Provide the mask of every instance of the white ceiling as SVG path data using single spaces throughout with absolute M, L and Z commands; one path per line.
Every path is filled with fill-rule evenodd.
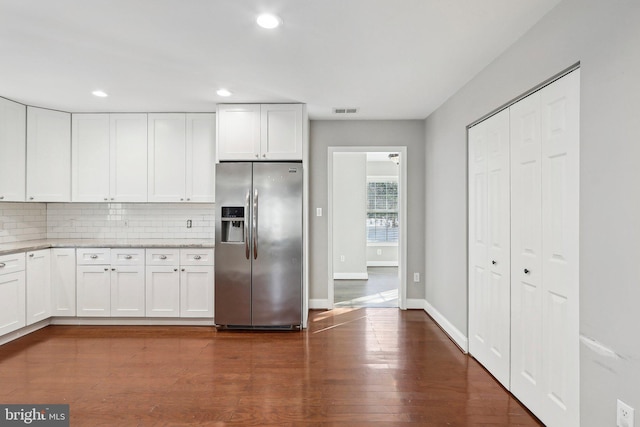
M 75 112 L 100 111 L 214 111 L 218 102 L 306 102 L 311 119 L 342 118 L 332 114 L 332 107 L 357 107 L 360 111 L 348 118 L 367 119 L 424 119 L 546 14 L 560 0 L 0 0 L 0 95 L 27 104 Z M 255 17 L 264 10 L 279 14 L 285 23 L 278 30 L 265 30 L 255 26 Z M 235 94 L 223 99 L 214 92 L 223 86 Z M 98 87 L 111 95 L 102 99 L 90 95 Z

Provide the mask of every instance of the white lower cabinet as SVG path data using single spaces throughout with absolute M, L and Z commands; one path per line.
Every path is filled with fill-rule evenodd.
M 25 253 L 10 255 L 0 256 L 0 336 L 12 332 L 26 326 L 25 293 Z
M 148 317 L 213 318 L 213 298 L 214 282 L 213 249 L 147 249 L 146 284 L 146 304 Z
M 51 284 L 52 300 L 51 315 L 57 317 L 72 317 L 76 316 L 76 252 L 74 248 L 55 248 L 51 250 Z
M 26 263 L 26 324 L 27 326 L 51 317 L 51 262 L 50 249 L 27 252 Z
M 77 270 L 77 315 L 81 317 L 145 317 L 145 285 L 144 262 L 144 249 L 110 249 L 98 248 L 96 249 L 78 249 L 77 257 L 78 261 Z

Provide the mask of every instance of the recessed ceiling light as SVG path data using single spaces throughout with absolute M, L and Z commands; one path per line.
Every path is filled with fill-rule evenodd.
M 95 96 L 98 97 L 107 97 L 108 95 L 107 93 L 101 90 L 95 90 L 91 93 Z
M 275 15 L 266 13 L 258 16 L 256 21 L 259 26 L 266 29 L 272 29 L 276 28 L 282 24 L 282 19 Z
M 216 92 L 219 96 L 226 97 L 232 96 L 230 95 L 232 94 L 229 90 L 222 88 L 220 90 L 219 88 Z

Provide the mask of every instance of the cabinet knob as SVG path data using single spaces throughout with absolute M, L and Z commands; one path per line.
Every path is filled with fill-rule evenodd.
M 180 270 L 184 272 L 185 270 L 185 268 L 183 268 Z
M 110 200 L 114 200 L 114 197 L 111 197 Z
M 116 268 L 111 268 L 112 271 L 116 271 Z
M 496 265 L 498 263 L 494 260 L 491 261 L 492 265 Z
M 104 201 L 107 201 L 109 199 L 106 197 L 105 196 Z
M 104 271 L 108 271 L 109 269 L 108 268 L 104 268 Z
M 4 196 L 0 196 L 0 200 L 3 200 L 4 198 Z
M 98 257 L 98 255 L 94 254 L 93 254 L 89 257 L 92 259 L 97 259 Z
M 174 268 L 174 272 L 177 272 L 179 270 L 176 268 Z
M 3 268 L 7 265 L 5 263 L 0 263 L 0 268 Z
M 265 158 L 267 157 L 266 154 L 266 153 L 262 155 L 264 159 Z
M 167 256 L 165 255 L 161 255 L 159 258 L 162 260 L 166 260 L 167 258 Z
M 192 199 L 188 198 L 187 197 L 187 201 L 190 201 Z
M 184 201 L 184 198 L 180 198 L 180 201 Z
M 196 260 L 200 260 L 201 258 L 201 256 L 199 255 L 195 255 L 193 258 Z
M 30 253 L 29 256 L 30 257 L 34 257 L 34 253 Z
M 29 200 L 34 200 L 34 198 L 35 197 L 31 196 L 30 195 Z
M 129 260 L 132 259 L 132 256 L 130 255 L 127 255 L 126 254 L 125 259 Z
M 524 271 L 525 274 L 529 274 L 530 270 L 529 270 L 525 268 Z

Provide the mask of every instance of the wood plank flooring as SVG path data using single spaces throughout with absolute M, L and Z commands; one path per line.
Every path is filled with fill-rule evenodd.
M 344 308 L 330 311 L 311 311 L 308 330 L 300 332 L 260 332 L 220 331 L 207 327 L 125 327 L 51 326 L 0 347 L 0 403 L 42 404 L 65 403 L 70 404 L 71 426 L 189 426 L 193 425 L 328 426 L 542 426 L 473 359 L 461 353 L 423 311 L 376 308 L 358 309 Z

